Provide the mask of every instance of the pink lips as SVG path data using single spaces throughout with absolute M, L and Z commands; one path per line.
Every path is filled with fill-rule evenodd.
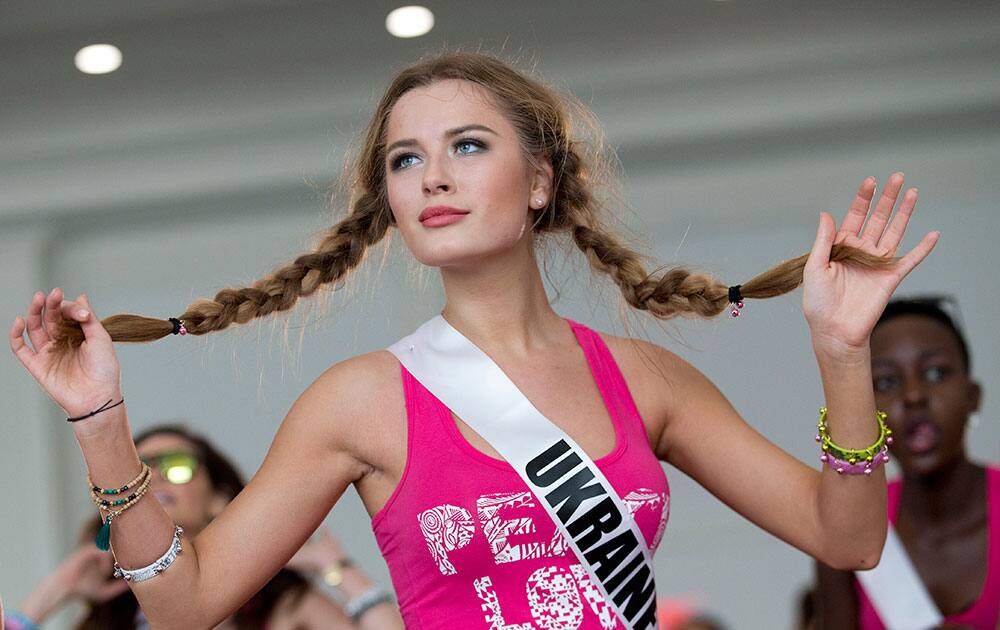
M 440 227 L 452 224 L 461 220 L 466 215 L 470 213 L 468 211 L 446 206 L 435 206 L 426 208 L 422 211 L 418 218 L 422 225 L 429 227 Z
M 909 451 L 914 454 L 923 454 L 934 450 L 938 443 L 940 438 L 940 430 L 933 422 L 926 420 L 920 420 L 918 421 L 905 423 L 903 439 L 906 446 Z

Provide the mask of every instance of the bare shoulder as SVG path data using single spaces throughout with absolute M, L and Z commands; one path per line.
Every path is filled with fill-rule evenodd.
M 331 366 L 310 385 L 294 404 L 290 416 L 307 418 L 312 430 L 325 437 L 324 441 L 336 450 L 349 453 L 362 461 L 368 462 L 372 442 L 379 442 L 382 436 L 395 432 L 405 420 L 405 408 L 398 360 L 388 352 L 383 350 L 352 357 Z
M 650 440 L 657 454 L 663 459 L 667 458 L 668 435 L 672 425 L 682 421 L 691 411 L 724 403 L 723 397 L 711 381 L 690 363 L 675 353 L 657 344 L 641 339 L 600 333 L 620 369 L 645 423 Z
M 332 404 L 336 405 L 337 415 L 360 419 L 373 413 L 373 406 L 377 406 L 385 395 L 394 391 L 401 392 L 400 369 L 398 361 L 389 351 L 380 350 L 350 358 L 335 364 L 322 373 L 307 389 L 296 404 L 304 404 L 327 408 Z
M 698 373 L 694 367 L 675 353 L 657 344 L 639 338 L 617 336 L 605 333 L 599 333 L 611 352 L 634 396 L 639 391 L 651 389 L 659 399 L 669 396 L 690 383 Z
M 351 478 L 356 481 L 374 469 L 383 470 L 394 460 L 401 444 L 405 456 L 406 411 L 398 362 L 389 352 L 379 351 L 353 357 L 335 364 L 320 375 L 295 401 L 277 436 L 299 436 L 294 442 L 302 444 L 304 439 L 312 443 L 308 448 L 328 454 L 347 455 L 354 463 Z

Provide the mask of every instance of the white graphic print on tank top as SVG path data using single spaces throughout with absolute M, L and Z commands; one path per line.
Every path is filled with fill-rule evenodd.
M 497 566 L 532 559 L 558 557 L 573 553 L 557 527 L 550 541 L 511 542 L 512 538 L 536 532 L 535 517 L 548 517 L 529 491 L 487 494 L 477 498 L 474 517 L 470 509 L 450 504 L 436 505 L 417 515 L 418 525 L 427 545 L 431 558 L 443 575 L 472 578 L 471 585 L 481 602 L 486 630 L 575 630 L 581 626 L 585 615 L 594 615 L 605 630 L 621 627 L 613 611 L 605 602 L 582 565 L 575 563 L 569 567 L 547 566 L 535 570 L 527 579 L 523 589 L 532 618 L 531 622 L 507 623 L 503 613 L 503 603 L 497 594 L 492 576 L 464 576 L 455 554 L 478 536 L 484 536 Z M 644 508 L 661 514 L 650 550 L 657 548 L 664 532 L 669 515 L 669 494 L 639 487 L 621 498 L 631 517 Z

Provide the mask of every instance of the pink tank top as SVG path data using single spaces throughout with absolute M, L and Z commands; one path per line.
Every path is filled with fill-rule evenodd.
M 946 617 L 945 622 L 963 625 L 980 630 L 995 630 L 1000 620 L 1000 468 L 988 467 L 986 476 L 988 545 L 987 543 L 987 572 L 982 592 L 973 605 L 959 613 Z M 859 624 L 861 630 L 886 630 L 872 604 L 856 579 L 855 586 L 858 593 L 859 603 Z M 902 483 L 898 480 L 888 484 L 888 511 L 890 521 L 895 525 L 901 493 Z
M 408 450 L 406 467 L 397 489 L 371 521 L 375 535 L 390 572 L 406 628 L 461 630 L 532 630 L 536 628 L 608 629 L 622 628 L 548 515 L 511 466 L 476 449 L 461 435 L 449 410 L 401 366 L 408 421 Z M 652 552 L 659 545 L 669 513 L 669 489 L 665 474 L 649 444 L 644 426 L 624 379 L 605 344 L 596 332 L 569 321 L 614 425 L 616 443 L 611 453 L 595 461 L 635 519 Z

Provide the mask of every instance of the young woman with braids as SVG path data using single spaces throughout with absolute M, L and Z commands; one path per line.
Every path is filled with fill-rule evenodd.
M 372 584 L 359 568 L 355 567 L 337 541 L 325 529 L 322 535 L 309 542 L 249 600 L 218 626 L 216 630 L 357 630 L 402 628 L 402 623 L 395 606 L 385 603 L 372 609 L 358 624 L 349 618 L 340 604 L 312 586 L 308 577 L 320 578 L 332 571 L 339 571 L 341 592 L 346 599 L 359 596 Z M 243 479 L 234 465 L 206 439 L 179 425 L 158 425 L 135 437 L 137 453 L 156 470 L 149 489 L 174 523 L 181 525 L 190 536 L 196 536 L 244 487 Z M 83 617 L 76 625 L 77 630 L 138 630 L 150 627 L 126 581 L 113 578 L 111 556 L 94 547 L 94 538 L 101 524 L 97 518 L 84 526 L 81 544 L 27 596 L 11 620 L 11 625 L 19 630 L 24 626 L 41 627 L 47 618 L 75 599 L 85 606 Z
M 343 280 L 391 229 L 396 229 L 417 261 L 440 269 L 446 296 L 442 316 L 496 362 L 537 409 L 579 444 L 622 496 L 652 550 L 663 531 L 669 496 L 659 459 L 674 464 L 754 523 L 814 557 L 841 568 L 871 567 L 879 557 L 886 529 L 884 473 L 853 476 L 807 467 L 752 430 L 707 378 L 672 353 L 649 343 L 596 333 L 555 313 L 547 300 L 535 254 L 539 240 L 567 233 L 597 271 L 613 279 L 630 305 L 662 319 L 684 314 L 710 317 L 728 310 L 730 290 L 710 277 L 676 268 L 655 276 L 604 224 L 599 196 L 600 145 L 572 135 L 569 101 L 503 63 L 479 54 L 447 54 L 415 65 L 398 74 L 377 106 L 356 165 L 349 215 L 328 231 L 317 248 L 250 287 L 222 290 L 213 299 L 195 301 L 174 322 L 130 315 L 98 319 L 86 295 L 65 302 L 60 289 L 37 295 L 9 332 L 13 351 L 48 394 L 73 418 L 105 409 L 72 425 L 94 483 L 111 488 L 133 477 L 139 467 L 124 406 L 106 407 L 123 399 L 113 341 L 152 341 L 176 331 L 202 335 L 289 308 L 327 284 Z M 615 627 L 617 621 L 578 570 L 554 524 L 495 450 L 418 383 L 388 351 L 376 351 L 336 364 L 311 384 L 288 412 L 259 471 L 241 494 L 159 576 L 131 586 L 154 626 L 185 628 L 208 627 L 229 615 L 292 556 L 352 482 L 371 515 L 377 540 L 388 563 L 406 625 L 421 628 Z M 823 382 L 830 432 L 840 447 L 858 449 L 880 436 L 871 388 L 869 333 L 897 284 L 930 252 L 938 236 L 932 232 L 902 258 L 895 257 L 918 194 L 908 189 L 890 222 L 903 182 L 903 174 L 893 174 L 872 210 L 875 179 L 864 180 L 839 230 L 831 216 L 822 213 L 812 252 L 742 284 L 743 298 L 775 297 L 804 284 L 803 304 Z M 156 501 L 140 501 L 114 522 L 110 536 L 118 564 L 144 568 L 171 547 L 174 526 Z

